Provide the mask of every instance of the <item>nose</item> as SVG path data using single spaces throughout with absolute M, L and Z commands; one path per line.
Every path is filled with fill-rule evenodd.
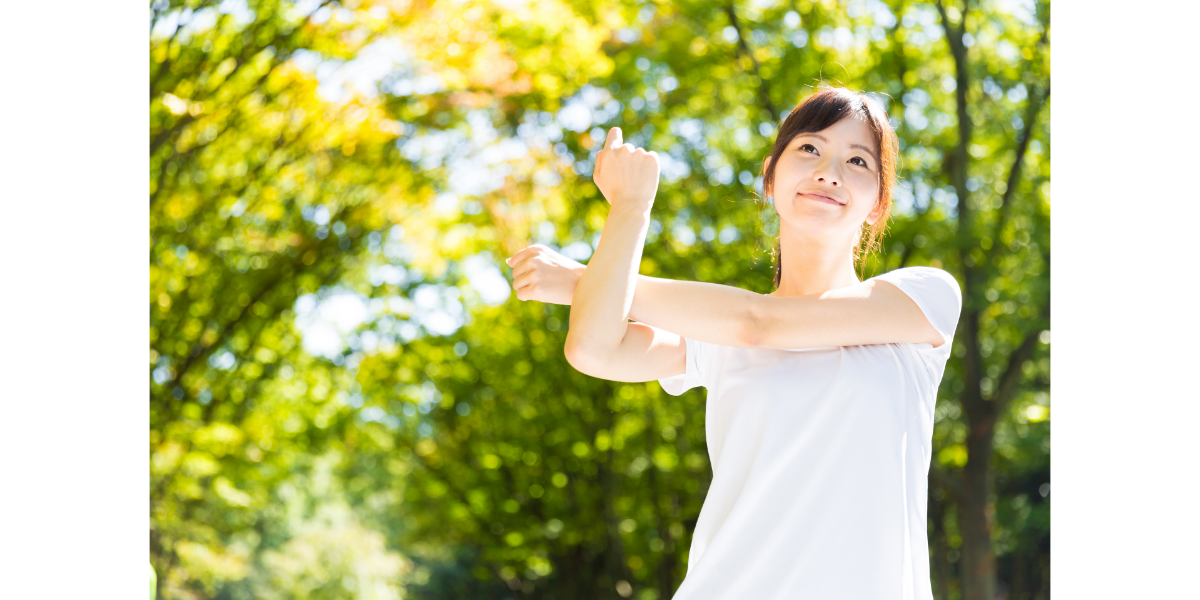
M 831 165 L 828 161 L 823 161 L 813 173 L 813 177 L 814 181 L 824 183 L 836 187 L 840 187 L 841 177 Z

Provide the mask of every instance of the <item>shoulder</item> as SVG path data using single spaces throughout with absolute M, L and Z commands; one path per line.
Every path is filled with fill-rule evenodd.
M 870 278 L 889 282 L 907 292 L 933 293 L 939 295 L 953 296 L 955 302 L 961 306 L 962 296 L 961 286 L 954 276 L 940 268 L 925 266 L 912 266 L 898 269 Z
M 944 335 L 951 336 L 956 328 L 961 312 L 963 301 L 961 287 L 958 281 L 948 272 L 939 268 L 920 266 L 899 269 L 871 278 L 892 284 L 915 302 L 932 326 Z
M 956 282 L 955 278 L 948 272 L 940 268 L 928 266 L 910 266 L 897 269 L 875 276 L 871 279 L 882 278 L 895 278 L 895 277 L 907 279 L 938 279 Z

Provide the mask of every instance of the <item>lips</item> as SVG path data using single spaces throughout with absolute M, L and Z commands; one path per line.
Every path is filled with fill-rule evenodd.
M 844 206 L 845 203 L 825 194 L 813 193 L 800 193 L 799 195 L 822 202 L 828 203 L 833 205 Z

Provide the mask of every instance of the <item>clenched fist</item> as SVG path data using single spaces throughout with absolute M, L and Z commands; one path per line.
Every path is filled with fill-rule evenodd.
M 618 208 L 647 211 L 653 203 L 659 181 L 660 168 L 658 156 L 655 152 L 633 147 L 631 144 L 624 144 L 620 128 L 614 127 L 609 130 L 602 150 L 597 155 L 593 176 L 593 180 L 614 209 Z
M 570 305 L 577 285 L 586 267 L 541 244 L 537 244 L 521 250 L 505 261 L 513 270 L 513 287 L 519 300 L 534 300 L 547 303 Z

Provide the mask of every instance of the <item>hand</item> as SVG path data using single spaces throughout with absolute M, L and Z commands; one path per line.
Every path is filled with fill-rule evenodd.
M 547 303 L 570 305 L 577 285 L 586 267 L 541 244 L 537 244 L 521 250 L 505 261 L 513 270 L 513 286 L 519 300 L 534 300 Z
M 622 133 L 620 128 L 614 127 L 609 130 L 602 150 L 597 154 L 593 177 L 594 182 L 614 209 L 629 209 L 637 211 L 648 211 L 653 203 L 659 181 L 660 167 L 657 153 L 622 143 Z

